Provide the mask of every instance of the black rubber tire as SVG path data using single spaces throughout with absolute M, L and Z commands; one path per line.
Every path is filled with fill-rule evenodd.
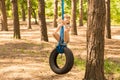
M 65 65 L 61 68 L 58 67 L 57 62 L 57 57 L 59 53 L 60 55 L 60 53 L 57 52 L 56 47 L 51 53 L 49 59 L 49 63 L 52 70 L 54 72 L 57 74 L 64 74 L 68 72 L 72 69 L 74 62 L 74 57 L 72 52 L 69 48 L 65 47 L 64 49 L 64 53 L 61 54 L 64 54 L 65 54 L 66 60 Z

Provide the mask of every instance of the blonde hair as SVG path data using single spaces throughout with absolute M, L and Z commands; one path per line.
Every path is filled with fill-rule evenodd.
M 70 19 L 70 16 L 68 14 L 64 14 L 64 18 L 69 19 Z
M 57 21 L 57 22 L 61 22 L 62 20 L 62 18 L 58 18 Z
M 69 20 L 70 20 L 70 16 L 68 14 L 64 14 L 64 18 L 68 19 Z M 59 23 L 61 23 L 63 21 L 61 17 L 59 17 L 56 21 Z

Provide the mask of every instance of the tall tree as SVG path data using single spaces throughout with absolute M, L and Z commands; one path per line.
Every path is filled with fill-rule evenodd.
M 38 2 L 35 0 L 31 0 L 31 4 L 32 8 L 31 6 L 32 12 L 31 12 L 33 19 L 34 17 L 34 23 L 37 24 L 38 24 L 37 20 L 37 16 L 38 4 L 37 6 Z
M 43 41 L 47 41 L 48 42 L 47 28 L 46 25 L 45 10 L 45 1 L 43 0 L 38 0 L 39 6 L 38 14 L 39 16 L 39 21 L 41 34 L 41 40 Z
M 27 23 L 28 29 L 29 29 L 33 28 L 31 26 L 31 0 L 27 0 L 28 12 L 28 19 Z
M 39 23 L 37 21 L 37 17 L 36 13 L 35 8 L 32 8 L 32 13 L 33 11 L 32 15 L 35 21 L 35 24 Z
M 77 1 L 76 3 L 77 0 L 71 0 L 72 4 L 72 11 L 71 12 L 72 16 L 71 23 L 72 28 L 71 29 L 71 34 L 76 35 L 77 35 L 77 31 L 76 20 L 76 5 Z
M 1 30 L 4 31 L 8 31 L 7 22 L 6 7 L 5 4 L 5 0 L 0 0 L 0 6 L 1 12 L 1 16 L 2 28 Z
M 19 18 L 18 13 L 18 5 L 17 0 L 11 0 L 12 4 L 13 17 L 13 21 L 14 29 L 14 38 L 19 39 L 21 38 L 20 33 Z
M 25 5 L 26 1 L 24 0 L 20 0 L 21 7 L 22 13 L 22 20 L 25 21 L 26 20 L 25 9 Z
M 79 14 L 80 14 L 79 17 L 79 26 L 83 26 L 83 0 L 79 0 L 80 5 Z
M 109 39 L 111 39 L 111 25 L 110 16 L 111 18 L 110 13 L 110 0 L 106 0 L 106 37 Z
M 105 0 L 88 0 L 88 13 L 87 28 L 87 53 L 86 68 L 84 79 L 85 80 L 105 80 L 104 73 L 104 36 L 105 20 L 105 12 L 106 14 L 105 5 Z
M 54 27 L 57 27 L 57 20 L 56 22 L 58 15 L 58 0 L 54 0 L 54 22 L 53 23 Z

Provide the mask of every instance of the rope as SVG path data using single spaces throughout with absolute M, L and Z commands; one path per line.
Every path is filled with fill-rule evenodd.
M 64 26 L 62 26 L 60 30 L 60 40 L 57 47 L 57 51 L 60 53 L 63 53 L 64 51 L 64 47 L 66 47 L 66 44 L 64 44 Z M 64 0 L 61 0 L 62 12 L 62 20 L 64 20 Z
M 61 44 L 64 43 L 64 27 L 62 25 L 60 32 L 60 42 Z M 64 20 L 64 0 L 61 0 L 62 12 L 62 20 Z
M 64 0 L 60 1 L 63 3 L 61 3 L 62 9 L 62 18 L 64 21 Z

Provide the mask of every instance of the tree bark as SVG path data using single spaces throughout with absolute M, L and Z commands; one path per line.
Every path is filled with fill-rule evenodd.
M 111 26 L 110 13 L 110 0 L 106 0 L 106 38 L 111 39 Z
M 77 35 L 77 31 L 76 22 L 76 0 L 71 0 L 72 4 L 72 12 L 71 10 L 72 14 L 71 25 L 72 26 L 71 30 L 71 34 L 76 35 Z
M 39 22 L 41 34 L 41 40 L 44 41 L 48 42 L 47 28 L 46 25 L 45 10 L 45 4 L 44 0 L 38 0 L 39 6 L 39 13 L 38 11 L 39 18 Z
M 0 0 L 0 4 L 1 14 L 1 22 L 2 26 L 1 30 L 4 31 L 8 31 L 7 22 L 6 7 L 5 4 L 5 0 Z
M 54 24 L 53 22 L 54 27 L 57 27 L 57 20 L 56 22 L 58 15 L 58 0 L 54 0 Z
M 31 0 L 27 0 L 28 12 L 28 19 L 27 23 L 28 29 L 32 29 L 31 24 Z
M 105 0 L 88 0 L 88 13 L 87 28 L 87 53 L 86 68 L 84 79 L 85 80 L 105 80 L 104 71 L 104 36 L 105 20 L 105 11 L 106 13 L 105 6 Z
M 14 38 L 18 39 L 22 38 L 20 37 L 20 33 L 19 20 L 18 11 L 18 7 L 17 0 L 11 0 L 12 4 L 13 17 L 13 21 L 14 29 Z
M 83 0 L 79 0 L 80 4 L 80 5 L 79 14 L 80 12 L 79 19 L 79 26 L 83 26 Z

